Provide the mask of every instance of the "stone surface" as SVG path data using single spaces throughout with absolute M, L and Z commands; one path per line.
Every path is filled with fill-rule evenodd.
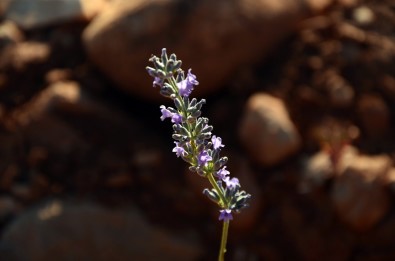
M 16 26 L 16 24 L 11 21 L 7 21 L 0 23 L 0 49 L 10 44 L 12 44 L 23 41 L 24 37 L 24 35 L 22 31 Z
M 339 73 L 333 70 L 328 70 L 324 75 L 324 85 L 326 89 L 328 94 L 329 100 L 332 106 L 339 108 L 346 107 L 351 105 L 354 99 L 355 93 L 352 87 Z
M 306 1 L 310 8 L 313 13 L 319 13 L 323 11 L 335 2 L 335 0 L 306 0 Z
M 381 96 L 376 95 L 372 94 L 368 94 L 360 97 L 357 102 L 357 111 L 358 115 L 363 127 L 363 130 L 371 137 L 379 137 L 384 135 L 388 133 L 391 122 L 390 117 L 390 111 L 388 106 Z
M 257 93 L 249 98 L 246 105 L 244 114 L 241 120 L 239 132 L 241 143 L 245 148 L 250 157 L 263 166 L 271 166 L 279 163 L 283 160 L 297 151 L 301 145 L 300 137 L 294 125 L 290 119 L 284 104 L 280 99 L 264 93 Z
M 27 68 L 28 66 L 42 64 L 48 60 L 50 55 L 51 48 L 50 48 L 49 44 L 37 42 L 21 42 L 23 43 L 18 43 L 14 45 L 10 45 L 9 48 L 10 51 L 6 52 L 2 52 L 0 56 L 1 60 L 0 61 L 0 69 L 11 67 L 17 70 L 21 71 Z
M 305 159 L 298 186 L 299 192 L 304 193 L 308 193 L 317 188 L 320 188 L 324 186 L 326 182 L 332 179 L 339 174 L 335 171 L 340 172 L 340 173 L 344 171 L 357 155 L 358 152 L 356 148 L 346 145 L 341 149 L 338 161 L 337 162 L 337 170 L 335 170 L 332 161 L 331 162 L 329 151 L 325 150 L 322 150 Z
M 387 176 L 392 164 L 389 156 L 355 156 L 349 162 L 339 176 L 335 179 L 331 193 L 331 198 L 335 209 L 340 219 L 352 228 L 358 231 L 366 231 L 371 229 L 382 219 L 389 209 L 390 205 L 390 199 L 388 194 L 384 185 L 384 181 Z
M 196 89 L 197 95 L 205 95 L 214 91 L 231 81 L 231 77 L 235 70 L 246 64 L 250 64 L 261 59 L 280 41 L 291 33 L 296 23 L 302 19 L 308 12 L 307 4 L 303 1 L 274 0 L 254 0 L 182 1 L 156 0 L 152 1 L 124 1 L 116 0 L 86 28 L 83 36 L 86 49 L 92 61 L 119 86 L 132 93 L 150 99 L 158 99 L 157 89 L 151 88 L 152 81 L 144 69 L 148 64 L 148 59 L 152 53 L 159 55 L 162 48 L 166 47 L 169 53 L 175 52 L 182 60 L 184 64 L 183 69 L 193 68 L 193 72 L 197 75 L 200 84 Z
M 0 223 L 1 223 L 12 217 L 16 215 L 19 209 L 19 207 L 18 205 L 12 197 L 6 196 L 1 196 L 0 199 Z
M 144 260 L 196 260 L 202 251 L 200 245 L 193 239 L 172 235 L 148 223 L 137 209 L 111 209 L 89 202 L 68 202 L 57 200 L 51 200 L 45 204 L 34 208 L 22 214 L 4 230 L 0 243 L 0 256 L 6 260 Z M 20 250 L 23 245 L 23 251 Z
M 395 168 L 391 168 L 388 172 L 384 180 L 385 182 L 389 187 L 392 192 L 395 192 Z
M 89 190 L 97 186 L 116 187 L 126 187 L 131 185 L 132 158 L 135 153 L 136 140 L 132 137 L 146 138 L 147 130 L 142 131 L 141 124 L 130 117 L 126 117 L 121 111 L 86 92 L 78 83 L 70 81 L 59 81 L 53 83 L 39 93 L 27 103 L 10 113 L 6 121 L 7 128 L 17 132 L 12 135 L 7 135 L 0 133 L 0 139 L 5 141 L 0 148 L 1 155 L 8 155 L 2 158 L 1 165 L 5 170 L 3 178 L 0 178 L 0 186 L 8 190 L 25 202 L 34 199 L 42 198 L 48 192 L 59 191 L 68 186 L 68 179 L 74 180 L 72 186 L 78 190 Z M 20 180 L 24 167 L 33 170 L 26 174 L 30 184 L 16 184 L 9 188 L 15 180 Z M 17 159 L 21 157 L 19 150 L 21 142 L 25 143 L 23 162 Z M 40 174 L 44 174 L 46 179 L 42 180 Z M 145 142 L 147 149 L 152 146 Z M 154 137 L 151 143 L 155 143 Z
M 2 16 L 7 8 L 8 8 L 8 6 L 11 0 L 4 0 L 0 1 L 0 16 Z
M 10 0 L 5 12 L 5 18 L 14 21 L 24 29 L 32 29 L 44 26 L 57 24 L 63 22 L 74 21 L 80 19 L 91 20 L 104 6 L 107 0 L 58 0 L 54 1 L 42 0 Z
M 315 154 L 311 156 L 304 161 L 303 171 L 301 173 L 301 178 L 298 185 L 298 188 L 301 193 L 307 193 L 315 188 L 323 186 L 326 181 L 333 177 L 334 173 L 329 154 L 325 151 L 320 151 Z

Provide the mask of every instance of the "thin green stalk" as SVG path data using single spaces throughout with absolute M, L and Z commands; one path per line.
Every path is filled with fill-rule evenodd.
M 208 174 L 207 172 L 207 177 L 210 183 L 218 193 L 218 194 L 221 199 L 222 203 L 222 207 L 227 207 L 227 203 L 223 191 L 218 185 L 214 178 L 212 173 L 210 171 Z
M 222 230 L 221 241 L 220 247 L 218 260 L 220 261 L 224 261 L 224 256 L 226 252 L 226 246 L 228 234 L 229 225 L 229 221 L 228 220 L 223 222 L 223 226 Z M 212 173 L 208 173 L 207 175 L 208 179 L 213 187 L 217 190 L 222 202 L 223 202 L 223 207 L 227 208 L 228 207 L 227 204 L 223 191 L 218 185 L 215 181 L 214 177 L 213 177 Z
M 221 239 L 221 243 L 219 253 L 218 261 L 224 261 L 224 257 L 226 252 L 226 248 L 228 233 L 229 225 L 229 221 L 224 221 L 223 224 L 222 235 Z

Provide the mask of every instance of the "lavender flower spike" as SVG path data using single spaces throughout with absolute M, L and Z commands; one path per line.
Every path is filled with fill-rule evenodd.
M 173 132 L 172 137 L 175 141 L 175 146 L 172 151 L 190 165 L 189 169 L 207 180 L 211 186 L 211 189 L 205 189 L 203 192 L 206 196 L 219 206 L 220 210 L 219 220 L 223 222 L 223 228 L 218 261 L 223 261 L 226 250 L 226 243 L 229 225 L 233 218 L 232 213 L 239 213 L 241 209 L 248 206 L 248 201 L 251 195 L 240 189 L 241 187 L 238 178 L 230 178 L 230 173 L 225 165 L 228 161 L 228 157 L 221 157 L 222 139 L 212 134 L 213 126 L 208 124 L 208 119 L 201 116 L 201 108 L 205 101 L 203 98 L 200 102 L 195 98 L 189 98 L 195 86 L 200 83 L 196 80 L 196 75 L 193 75 L 190 68 L 185 76 L 181 68 L 182 61 L 177 59 L 176 54 L 167 55 L 165 47 L 163 48 L 160 57 L 153 55 L 149 60 L 154 66 L 146 68 L 149 75 L 155 79 L 152 85 L 160 87 L 160 94 L 173 100 L 175 106 L 171 107 L 159 106 L 162 114 L 160 118 L 163 122 L 166 118 L 170 118 L 173 125 Z

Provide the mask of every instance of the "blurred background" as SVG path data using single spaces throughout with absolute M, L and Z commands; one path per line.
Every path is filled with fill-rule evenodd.
M 0 0 L 0 260 L 216 260 L 221 230 L 217 208 L 201 192 L 210 185 L 206 180 L 189 172 L 186 164 L 172 153 L 171 124 L 160 120 L 159 104 L 172 105 L 160 95 L 145 70 L 151 54 L 159 55 L 163 47 L 183 61 L 183 70 L 191 68 L 200 83 L 191 96 L 207 99 L 202 111 L 214 127 L 213 134 L 223 138 L 222 156 L 229 156 L 228 170 L 240 179 L 243 189 L 252 195 L 251 206 L 235 217 L 230 226 L 227 260 L 395 260 L 395 170 L 394 166 L 395 77 L 395 2 L 390 0 L 372 1 L 340 0 Z

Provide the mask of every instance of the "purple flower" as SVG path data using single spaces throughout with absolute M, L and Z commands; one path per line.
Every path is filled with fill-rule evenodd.
M 204 150 L 200 152 L 198 156 L 198 164 L 199 166 L 203 166 L 207 164 L 207 162 L 212 160 L 212 158 L 208 153 L 208 152 Z
M 187 81 L 188 79 L 189 84 L 194 85 L 198 85 L 199 83 L 196 79 L 196 75 L 192 74 L 191 71 L 193 69 L 189 69 L 188 72 L 187 77 Z
M 154 77 L 153 86 L 154 87 L 158 86 L 161 87 L 163 86 L 163 81 L 162 79 L 158 77 Z
M 175 113 L 170 117 L 172 118 L 171 121 L 172 122 L 176 124 L 181 124 L 182 122 L 182 116 L 180 114 L 176 113 Z
M 168 118 L 172 118 L 173 117 L 173 113 L 172 113 L 167 109 L 166 108 L 164 105 L 161 105 L 160 107 L 162 115 L 160 118 L 163 122 L 164 120 L 164 119 Z
M 173 148 L 172 152 L 175 152 L 177 156 L 177 157 L 184 156 L 187 154 L 187 153 L 183 147 L 179 146 L 179 142 L 174 142 L 176 145 L 177 146 Z
M 214 134 L 212 137 L 212 141 L 213 147 L 215 150 L 220 148 L 223 147 L 225 146 L 222 143 L 222 139 L 220 137 L 216 137 Z
M 231 213 L 231 210 L 227 209 L 222 209 L 224 210 L 220 210 L 220 213 L 219 220 L 223 220 L 224 222 L 226 221 L 233 220 L 233 217 Z
M 236 187 L 240 186 L 239 180 L 236 178 L 235 177 L 231 179 L 230 179 L 229 175 L 222 180 L 226 183 L 227 188 L 232 189 L 236 188 Z
M 189 69 L 188 72 L 187 77 L 183 80 L 181 82 L 177 83 L 177 87 L 178 85 L 180 95 L 184 97 L 188 97 L 191 93 L 194 85 L 198 85 L 199 84 L 197 80 L 195 75 L 191 73 L 191 69 Z
M 230 173 L 227 169 L 226 171 L 226 166 L 223 167 L 223 168 L 217 171 L 216 175 L 219 179 L 224 180 L 226 176 L 230 174 Z

